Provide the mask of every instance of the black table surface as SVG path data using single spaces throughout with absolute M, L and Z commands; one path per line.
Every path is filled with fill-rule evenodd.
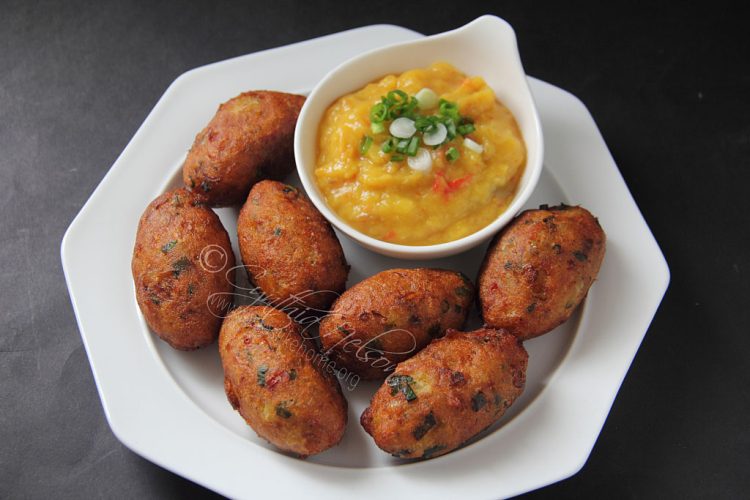
M 346 2 L 317 4 L 275 0 L 271 2 L 0 2 L 0 238 L 2 335 L 0 339 L 0 498 L 82 497 L 208 497 L 216 495 L 147 461 L 121 445 L 106 423 L 64 283 L 58 248 L 65 230 L 169 84 L 184 71 L 203 64 L 369 24 L 390 23 L 431 34 L 457 27 L 486 12 L 501 16 L 515 27 L 527 73 L 573 92 L 588 106 L 671 267 L 671 284 L 629 372 L 588 462 L 576 476 L 531 493 L 529 497 L 747 497 L 750 484 L 750 380 L 746 357 L 750 351 L 749 219 L 745 203 L 750 177 L 750 41 L 740 3 L 702 2 L 702 9 L 678 1 L 671 5 L 549 2 Z

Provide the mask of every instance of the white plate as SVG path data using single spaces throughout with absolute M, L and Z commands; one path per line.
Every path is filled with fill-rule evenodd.
M 443 457 L 415 463 L 399 461 L 378 450 L 357 422 L 375 386 L 363 383 L 347 394 L 350 404 L 348 430 L 340 446 L 303 462 L 277 452 L 255 436 L 225 399 L 216 345 L 194 353 L 174 352 L 149 332 L 135 303 L 130 264 L 137 222 L 147 203 L 178 179 L 180 164 L 195 135 L 213 115 L 218 104 L 245 90 L 263 88 L 306 93 L 327 71 L 349 57 L 381 45 L 420 37 L 418 33 L 392 26 L 372 26 L 205 66 L 182 75 L 168 89 L 68 229 L 62 243 L 62 262 L 76 316 L 109 424 L 118 438 L 133 451 L 176 473 L 228 496 L 286 498 L 292 496 L 377 498 L 491 498 L 511 496 L 572 476 L 585 463 L 627 370 L 669 283 L 669 273 L 665 260 L 622 179 L 590 114 L 576 97 L 544 82 L 529 79 L 542 120 L 546 143 L 545 170 L 529 205 L 564 202 L 583 205 L 598 216 L 608 235 L 607 253 L 599 278 L 577 316 L 554 332 L 525 344 L 531 355 L 525 393 L 496 426 L 470 445 Z M 384 268 L 425 264 L 399 261 L 368 252 L 340 236 L 352 269 L 350 285 Z M 474 277 L 485 247 L 428 265 L 454 268 Z M 217 211 L 232 236 L 235 232 L 236 208 Z

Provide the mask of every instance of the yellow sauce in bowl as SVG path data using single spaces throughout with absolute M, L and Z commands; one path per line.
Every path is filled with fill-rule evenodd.
M 429 245 L 456 240 L 473 233 L 488 225 L 506 210 L 513 198 L 526 163 L 526 147 L 513 115 L 501 104 L 481 77 L 468 77 L 449 64 L 440 62 L 426 68 L 410 70 L 400 75 L 390 75 L 334 102 L 325 113 L 318 130 L 318 152 L 315 173 L 317 184 L 327 203 L 338 216 L 359 231 L 380 240 L 407 245 Z M 461 134 L 437 147 L 421 146 L 429 152 L 432 162 L 428 170 L 415 170 L 405 158 L 394 162 L 394 152 L 384 153 L 381 145 L 390 138 L 388 125 L 383 132 L 372 133 L 370 111 L 387 93 L 399 89 L 412 97 L 426 87 L 441 98 L 457 104 L 460 115 L 472 119 L 474 130 L 465 136 L 481 147 L 472 147 Z M 455 148 L 459 158 L 450 161 L 449 148 Z M 362 148 L 364 137 L 371 137 L 371 146 Z

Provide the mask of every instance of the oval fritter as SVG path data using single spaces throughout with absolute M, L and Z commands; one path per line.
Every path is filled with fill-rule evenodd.
M 207 203 L 213 206 L 238 205 L 244 201 L 252 185 L 262 178 L 281 179 L 294 169 L 293 136 L 298 114 L 305 100 L 304 96 L 268 91 L 253 91 L 243 93 L 220 105 L 216 114 L 202 131 L 198 133 L 183 165 L 183 179 L 186 185 Z
M 518 339 L 505 331 L 489 329 L 481 329 L 470 332 L 451 331 L 443 338 L 434 341 L 415 356 L 399 364 L 372 398 L 371 403 L 361 416 L 361 424 L 374 439 L 378 447 L 399 458 L 429 458 L 450 452 L 498 420 L 523 391 L 528 355 Z
M 304 457 L 321 452 L 337 444 L 342 438 L 347 423 L 347 403 L 343 396 L 332 366 L 316 352 L 314 344 L 303 338 L 297 325 L 284 313 L 274 308 L 262 306 L 243 306 L 232 311 L 224 321 L 219 338 L 219 350 L 224 371 L 225 392 L 230 403 L 259 435 L 281 449 Z
M 605 253 L 606 237 L 597 219 L 583 207 L 561 205 L 549 208 L 543 205 L 539 210 L 528 210 L 522 213 L 498 235 L 488 249 L 478 277 L 479 302 L 483 319 L 488 326 L 507 329 L 520 338 L 527 339 L 541 335 L 553 329 L 567 320 L 586 295 L 597 275 Z
M 462 328 L 474 296 L 474 285 L 461 273 L 449 270 L 420 268 L 415 269 L 393 269 L 384 271 L 364 280 L 348 290 L 338 299 L 320 325 L 320 338 L 324 351 L 328 353 L 340 369 L 344 368 L 357 374 L 364 379 L 375 379 L 383 377 L 392 371 L 396 364 L 414 355 L 433 339 L 442 337 L 447 329 Z
M 176 349 L 191 350 L 210 344 L 218 335 L 223 316 L 232 303 L 235 261 L 228 235 L 215 213 L 209 208 L 202 205 L 199 198 L 184 188 L 163 193 L 147 207 L 139 222 L 131 265 L 138 304 L 150 328 L 160 337 Z
M 261 181 L 254 186 L 240 212 L 238 223 L 238 233 L 240 253 L 251 282 L 261 290 L 275 306 L 285 308 L 301 306 L 318 311 L 326 311 L 330 305 L 344 291 L 349 270 L 342 248 L 331 226 L 306 197 L 296 188 L 274 181 Z

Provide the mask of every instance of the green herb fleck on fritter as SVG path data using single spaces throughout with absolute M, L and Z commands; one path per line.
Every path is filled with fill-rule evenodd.
M 248 363 L 251 364 L 253 363 L 253 355 L 251 351 L 247 348 L 246 347 L 243 351 L 243 353 Z
M 418 398 L 417 397 L 410 384 L 414 382 L 413 378 L 408 375 L 392 375 L 386 382 L 391 389 L 391 396 L 395 396 L 399 392 L 403 393 L 407 401 L 412 401 Z
M 266 375 L 269 369 L 267 365 L 262 365 L 258 367 L 257 372 L 257 384 L 261 387 L 265 387 L 266 381 Z
M 495 406 L 501 406 L 503 403 L 503 399 L 499 393 L 495 393 L 494 396 L 494 402 Z
M 472 398 L 472 411 L 477 412 L 483 408 L 487 404 L 487 400 L 484 393 L 482 391 L 478 391 Z
M 172 271 L 175 278 L 177 277 L 191 266 L 191 261 L 186 257 L 184 256 L 172 263 Z
M 277 416 L 278 416 L 285 419 L 291 418 L 292 414 L 287 408 L 287 404 L 289 404 L 285 401 L 281 401 L 276 407 L 275 411 Z
M 162 246 L 161 249 L 162 253 L 166 254 L 167 253 L 171 251 L 177 243 L 177 241 L 176 240 L 172 240 Z
M 413 437 L 417 440 L 421 440 L 427 433 L 430 430 L 437 424 L 437 420 L 432 412 L 425 416 L 423 422 L 412 431 Z

